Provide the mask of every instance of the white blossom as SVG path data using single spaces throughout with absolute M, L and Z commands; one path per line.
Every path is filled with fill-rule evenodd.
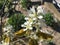
M 4 33 L 5 31 L 9 31 L 8 30 L 7 28 L 3 28 Z
M 28 17 L 25 17 L 26 22 L 24 24 L 20 25 L 25 28 L 24 31 L 28 30 L 32 30 L 34 25 L 37 24 L 39 27 L 41 23 L 40 23 L 40 19 L 44 18 L 43 17 L 42 15 L 38 15 L 38 11 L 39 13 L 43 13 L 43 7 L 42 6 L 38 6 L 37 8 L 37 12 L 36 13 L 34 5 L 31 9 L 30 7 L 30 11 L 33 13 L 29 13 Z M 38 19 L 39 21 L 37 21 Z M 36 36 L 35 34 L 34 36 Z M 35 27 L 36 27 L 36 26 L 35 25 Z
M 34 17 L 36 15 L 32 14 L 29 14 L 29 17 Z
M 39 38 L 35 35 L 37 34 L 35 34 L 33 35 L 34 39 L 38 39 Z
M 31 8 L 29 9 L 33 12 L 31 13 L 35 13 L 35 7 L 34 6 Z
M 29 21 L 26 22 L 22 25 L 20 26 L 25 27 L 24 31 L 29 30 L 27 29 L 32 30 L 32 22 L 27 22 Z
M 28 30 L 32 30 L 32 26 L 30 25 L 26 25 L 25 27 L 27 28 L 23 29 L 24 31 Z
M 29 22 L 28 21 L 23 24 L 26 25 L 29 23 Z
M 4 42 L 4 40 L 0 41 L 3 43 L 0 45 L 9 45 L 9 42 Z
M 21 27 L 24 27 L 24 24 L 22 24 Z
M 38 18 L 33 18 L 33 20 L 36 20 Z
M 9 31 L 12 30 L 12 26 L 11 25 L 7 25 L 7 26 L 3 28 L 4 33 L 5 31 Z
M 23 29 L 25 31 L 28 29 Z
M 33 23 L 34 22 L 30 22 L 31 26 Z
M 32 25 L 30 24 L 28 25 L 26 25 L 27 30 L 28 29 L 32 29 Z
M 8 35 L 6 36 L 10 35 L 8 34 L 14 32 L 11 30 L 14 30 L 12 26 L 10 25 L 8 25 L 3 28 L 4 35 Z
M 30 27 L 28 28 L 31 30 L 34 28 Z
M 45 13 L 43 11 L 43 7 L 42 6 L 38 6 L 37 9 L 37 13 Z
M 29 20 L 29 18 L 27 17 L 25 17 L 25 20 Z
M 42 19 L 44 17 L 40 15 L 40 16 L 37 17 L 40 19 Z

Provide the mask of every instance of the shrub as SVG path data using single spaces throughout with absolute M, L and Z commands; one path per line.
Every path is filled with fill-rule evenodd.
M 3 4 L 0 3 L 0 9 L 1 9 Z
M 4 3 L 4 0 L 0 0 L 0 9 L 1 9 Z
M 16 31 L 21 29 L 22 28 L 21 25 L 22 24 L 25 22 L 24 17 L 24 15 L 22 14 L 15 14 L 11 16 L 8 21 L 9 24 L 12 25 L 15 30 Z
M 21 4 L 23 8 L 27 8 L 27 7 L 28 3 L 27 5 L 28 1 L 29 0 L 21 0 Z
M 45 22 L 48 26 L 52 26 L 54 24 L 54 20 L 52 14 L 50 13 L 48 13 L 44 15 L 44 18 Z

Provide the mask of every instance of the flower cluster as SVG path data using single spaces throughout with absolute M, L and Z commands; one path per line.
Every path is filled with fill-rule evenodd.
M 4 35 L 8 35 L 10 31 L 11 33 L 13 29 L 14 28 L 10 25 L 8 25 L 3 28 Z
M 1 41 L 2 43 L 2 45 L 9 45 L 10 38 L 12 37 L 13 33 L 12 33 L 14 29 L 13 28 L 11 25 L 6 25 L 3 29 L 3 35 L 2 36 L 3 40 Z
M 28 17 L 25 17 L 26 22 L 20 26 L 25 27 L 24 31 L 28 30 L 32 30 L 33 28 L 32 29 L 33 25 L 37 26 L 34 24 L 36 24 L 40 25 L 40 21 L 39 23 L 40 19 L 42 19 L 44 17 L 40 14 L 38 13 L 43 13 L 43 10 L 39 8 L 39 5 L 37 8 L 37 13 L 36 11 L 34 5 L 31 9 L 30 7 L 30 12 L 32 13 L 29 13 Z M 42 11 L 39 11 L 40 10 Z

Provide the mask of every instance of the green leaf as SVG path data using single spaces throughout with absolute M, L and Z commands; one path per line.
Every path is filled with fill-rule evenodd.
M 25 22 L 24 17 L 24 15 L 22 14 L 15 14 L 13 15 L 9 18 L 8 23 L 14 27 L 15 31 L 17 31 L 21 29 L 22 28 L 21 25 L 22 24 Z

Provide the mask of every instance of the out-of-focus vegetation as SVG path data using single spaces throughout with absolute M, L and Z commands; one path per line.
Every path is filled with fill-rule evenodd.
M 12 25 L 15 30 L 16 31 L 20 30 L 22 28 L 21 25 L 22 24 L 25 22 L 24 17 L 24 15 L 22 14 L 15 14 L 11 16 L 8 21 L 9 24 Z
M 29 45 L 38 45 L 38 44 L 37 40 L 33 39 L 30 39 L 29 41 Z
M 14 39 L 16 35 L 16 38 L 18 38 L 19 41 L 19 38 L 17 37 L 22 36 L 22 37 L 25 36 L 26 38 L 29 38 L 28 44 L 29 43 L 29 45 L 38 45 L 38 42 L 42 36 L 42 39 L 47 39 L 48 40 L 48 39 L 51 40 L 53 38 L 51 35 L 48 34 L 45 34 L 46 33 L 40 32 L 40 26 L 39 25 L 40 25 L 40 20 L 37 19 L 42 19 L 43 18 L 43 16 L 40 15 L 40 16 L 37 16 L 36 13 L 34 12 L 35 10 L 34 9 L 32 10 L 34 14 L 33 14 L 33 17 L 32 14 L 29 15 L 30 17 L 27 17 L 25 18 L 25 16 L 22 14 L 21 13 L 18 13 L 14 10 L 14 13 L 12 12 L 13 10 L 12 10 L 12 6 L 11 3 L 12 3 L 12 0 L 6 0 L 6 2 L 3 9 L 4 9 L 4 13 L 9 13 L 9 15 L 12 15 L 10 17 L 8 17 L 9 18 L 7 22 L 8 24 L 7 25 L 11 25 L 13 27 L 13 29 L 11 28 L 10 29 L 12 29 L 12 30 L 14 29 L 15 33 L 11 33 L 12 31 L 9 30 L 9 29 L 6 28 L 4 29 L 5 32 L 4 32 L 4 35 L 6 35 L 7 36 L 6 39 L 9 39 L 8 37 L 11 37 L 11 39 L 10 39 L 12 42 L 13 40 L 11 40 L 11 39 Z M 44 15 L 44 19 L 45 19 L 47 25 L 52 25 L 53 24 L 53 17 L 51 16 L 51 13 L 49 13 Z M 27 8 L 28 5 L 27 5 L 28 3 L 27 2 L 28 2 L 28 0 L 21 0 L 21 4 L 23 8 Z M 1 5 L 1 8 L 3 6 L 4 0 L 0 0 L 0 1 L 2 1 L 2 2 L 0 2 Z M 32 31 L 33 30 L 33 27 L 36 27 L 36 29 L 34 29 L 35 31 Z M 24 23 L 24 25 L 22 25 Z M 21 27 L 21 25 L 23 26 Z M 22 29 L 22 30 L 19 30 Z M 8 43 L 9 43 L 9 40 Z M 3 39 L 3 40 L 5 40 Z M 3 2 L 3 3 L 2 2 Z M 12 13 L 12 14 L 11 14 Z M 35 17 L 36 16 L 36 17 Z M 24 18 L 25 18 L 25 19 Z M 26 21 L 25 21 L 26 20 Z M 25 22 L 25 23 L 24 22 Z M 6 27 L 6 26 L 5 26 Z M 9 26 L 10 27 L 10 26 Z M 26 29 L 25 29 L 26 28 Z M 24 29 L 25 29 L 25 30 Z M 8 32 L 8 33 L 7 33 Z M 5 33 L 6 33 L 6 34 Z M 8 35 L 9 34 L 9 35 Z M 15 35 L 14 34 L 15 34 Z M 21 41 L 21 40 L 20 40 Z M 2 44 L 3 44 L 3 43 Z
M 44 18 L 45 22 L 48 26 L 52 26 L 54 23 L 55 22 L 51 13 L 48 13 L 44 15 Z
M 29 5 L 28 0 L 21 0 L 21 3 L 22 7 L 26 9 L 28 5 Z

